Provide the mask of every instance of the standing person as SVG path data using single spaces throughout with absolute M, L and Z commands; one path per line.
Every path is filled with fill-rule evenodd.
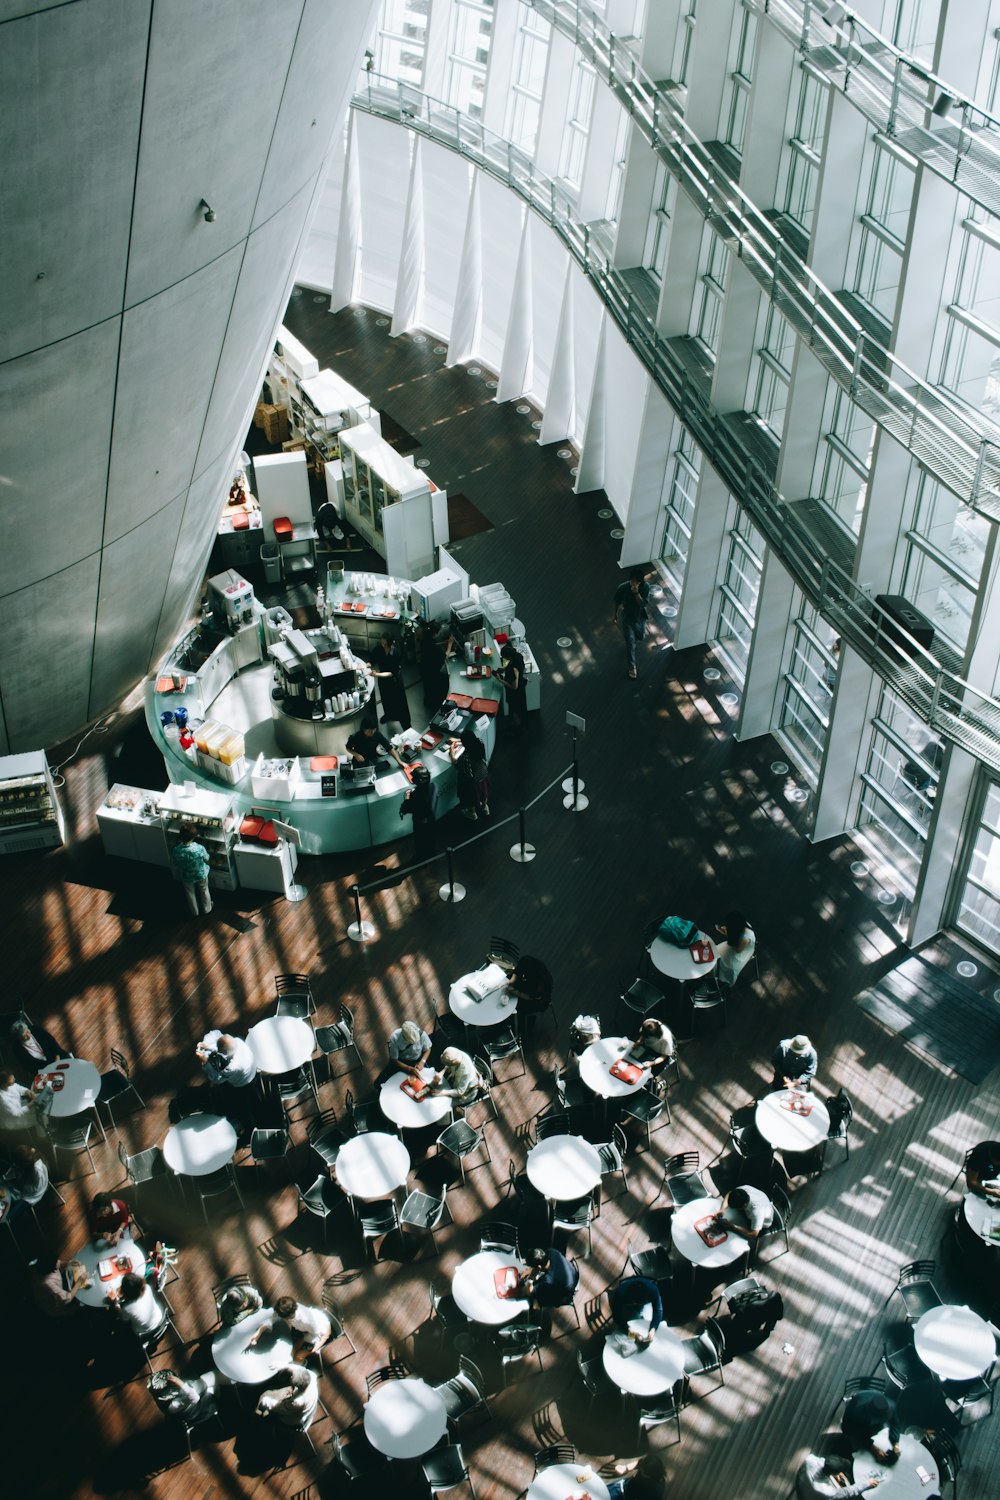
M 399 811 L 401 818 L 411 816 L 414 835 L 416 860 L 420 861 L 434 855 L 437 846 L 436 823 L 437 794 L 428 769 L 421 764 L 414 766 L 412 788 L 405 796 Z
M 790 1088 L 809 1089 L 818 1067 L 818 1056 L 807 1035 L 800 1034 L 780 1041 L 772 1058 L 773 1074 L 771 1089 Z
M 383 711 L 381 722 L 394 721 L 404 730 L 412 727 L 403 678 L 403 664 L 398 648 L 389 635 L 383 633 L 371 654 L 370 664 L 374 675 L 379 680 L 379 692 Z
M 716 930 L 726 940 L 719 948 L 717 971 L 720 982 L 729 988 L 733 986 L 740 973 L 754 955 L 757 937 L 742 912 L 734 909 L 727 915 L 725 925 L 719 925 Z
M 512 646 L 510 642 L 506 642 L 502 645 L 500 654 L 503 665 L 494 673 L 496 678 L 503 686 L 512 723 L 516 726 L 523 724 L 527 711 L 526 706 L 525 661 L 523 655 Z
M 450 739 L 449 750 L 451 762 L 457 766 L 457 782 L 460 808 L 462 815 L 471 821 L 476 821 L 479 815 L 489 816 L 489 792 L 488 765 L 485 746 L 473 729 L 467 727 L 457 739 Z
M 648 614 L 647 603 L 650 591 L 642 568 L 633 568 L 628 578 L 616 588 L 613 599 L 613 624 L 618 625 L 621 620 L 621 629 L 625 643 L 628 678 L 634 680 L 637 676 L 636 645 L 643 640 Z
M 210 856 L 204 846 L 196 841 L 193 830 L 183 829 L 170 857 L 184 887 L 190 909 L 193 915 L 208 914 L 213 910 L 209 886 Z
M 436 621 L 430 621 L 425 624 L 420 636 L 419 659 L 425 705 L 430 710 L 436 710 L 447 696 L 449 679 L 444 644 L 441 639 L 440 624 Z
M 378 766 L 383 754 L 390 754 L 401 767 L 403 762 L 384 734 L 379 730 L 378 725 L 373 718 L 366 718 L 358 729 L 347 738 L 346 749 L 350 755 L 353 765 L 370 766 Z

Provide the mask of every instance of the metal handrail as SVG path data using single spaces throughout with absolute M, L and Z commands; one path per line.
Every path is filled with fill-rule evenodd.
M 871 335 L 818 278 L 687 125 L 680 106 L 670 91 L 659 89 L 637 64 L 632 51 L 607 30 L 604 20 L 580 0 L 528 0 L 534 9 L 574 43 L 630 114 L 638 129 L 725 244 L 732 250 L 830 375 L 875 422 L 897 439 L 938 482 L 992 521 L 1000 518 L 1000 451 L 997 431 L 981 415 L 956 400 L 949 391 L 929 384 Z
M 824 552 L 799 522 L 760 461 L 713 406 L 706 391 L 693 380 L 668 340 L 662 336 L 619 272 L 595 246 L 589 226 L 577 219 L 572 198 L 511 143 L 486 130 L 479 122 L 403 83 L 368 73 L 364 88 L 352 98 L 352 108 L 399 124 L 457 152 L 515 193 L 553 229 L 601 298 L 605 308 L 725 484 L 819 612 L 918 715 L 941 736 L 963 747 L 992 769 L 1000 771 L 1000 702 L 983 694 L 910 639 L 901 651 L 899 629 Z

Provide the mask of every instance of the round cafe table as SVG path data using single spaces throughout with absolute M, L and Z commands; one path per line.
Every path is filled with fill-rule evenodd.
M 983 1374 L 996 1358 L 996 1338 L 989 1324 L 967 1306 L 945 1304 L 929 1310 L 920 1317 L 913 1327 L 914 1346 L 919 1358 L 933 1374 L 944 1380 L 959 1381 L 971 1380 Z
M 364 1408 L 364 1428 L 366 1436 L 376 1449 L 390 1458 L 407 1459 L 424 1455 L 443 1437 L 447 1429 L 447 1414 L 443 1398 L 422 1379 L 408 1377 L 399 1379 L 389 1379 L 375 1389 Z
M 261 1385 L 290 1363 L 294 1346 L 292 1338 L 285 1324 L 271 1309 L 262 1308 L 230 1327 L 221 1327 L 212 1339 L 212 1357 L 218 1371 L 234 1383 L 254 1386 Z M 271 1328 L 253 1348 L 248 1347 L 249 1338 L 265 1323 L 271 1323 Z
M 893 1465 L 881 1464 L 869 1451 L 859 1451 L 853 1455 L 853 1479 L 856 1484 L 877 1476 L 880 1482 L 870 1494 L 880 1500 L 926 1500 L 926 1496 L 939 1494 L 939 1477 L 937 1465 L 930 1451 L 910 1434 L 903 1432 L 900 1438 L 900 1456 Z M 920 1466 L 933 1477 L 924 1484 L 916 1471 Z
M 671 1220 L 671 1231 L 674 1248 L 693 1265 L 709 1268 L 719 1268 L 731 1264 L 742 1256 L 748 1248 L 748 1242 L 736 1234 L 728 1233 L 718 1245 L 708 1246 L 695 1227 L 699 1221 L 720 1211 L 722 1207 L 722 1199 L 718 1197 L 704 1197 L 692 1201 L 675 1210 Z
M 644 1068 L 636 1082 L 630 1083 L 616 1077 L 610 1072 L 610 1067 L 632 1047 L 632 1041 L 624 1037 L 604 1037 L 586 1047 L 579 1059 L 580 1078 L 592 1092 L 603 1098 L 619 1098 L 634 1094 L 644 1087 L 650 1076 L 649 1068 Z
M 50 1094 L 51 1103 L 46 1112 L 53 1118 L 62 1119 L 79 1114 L 95 1106 L 101 1087 L 101 1077 L 99 1069 L 89 1061 L 76 1058 L 60 1059 L 44 1067 L 37 1076 L 35 1082 L 64 1079 L 62 1088 L 53 1088 Z
M 526 1173 L 531 1184 L 550 1202 L 572 1201 L 583 1198 L 597 1187 L 601 1180 L 602 1166 L 599 1153 L 594 1145 L 580 1136 L 570 1135 L 556 1135 L 543 1139 L 529 1150 L 526 1160 Z
M 755 1124 L 758 1131 L 775 1150 L 794 1153 L 806 1153 L 821 1145 L 828 1135 L 830 1124 L 829 1112 L 823 1102 L 808 1090 L 803 1091 L 780 1089 L 769 1094 L 758 1102 L 755 1112 Z M 802 1114 L 792 1111 L 787 1105 L 795 1100 L 801 1100 L 808 1113 Z
M 197 1177 L 206 1176 L 218 1171 L 231 1162 L 237 1146 L 237 1132 L 228 1118 L 209 1114 L 197 1114 L 180 1121 L 169 1129 L 163 1143 L 163 1156 L 170 1169 L 178 1175 Z
M 379 1106 L 385 1117 L 402 1128 L 419 1128 L 431 1125 L 452 1114 L 452 1100 L 446 1096 L 429 1094 L 422 1100 L 416 1100 L 400 1086 L 410 1075 L 401 1071 L 394 1074 L 380 1087 Z M 434 1068 L 426 1068 L 421 1071 L 421 1080 L 428 1083 L 435 1077 Z
M 1000 1247 L 1000 1198 L 984 1198 L 971 1192 L 966 1192 L 963 1202 L 963 1211 L 966 1221 L 975 1234 L 988 1245 Z
M 472 974 L 465 974 L 450 986 L 448 1002 L 450 1011 L 466 1025 L 476 1027 L 488 1027 L 512 1020 L 517 1010 L 518 998 L 506 993 L 507 977 L 486 993 L 482 1000 L 476 1001 L 466 990 L 465 985 L 476 976 Z
M 527 1269 L 516 1258 L 499 1251 L 480 1251 L 460 1263 L 453 1273 L 451 1292 L 459 1309 L 471 1320 L 484 1325 L 497 1326 L 507 1323 L 528 1310 L 529 1302 L 522 1298 L 501 1298 L 496 1295 L 495 1272 L 515 1264 L 520 1273 Z
M 339 1185 L 350 1197 L 368 1201 L 388 1197 L 397 1189 L 405 1185 L 410 1168 L 410 1157 L 405 1145 L 396 1136 L 381 1132 L 369 1132 L 350 1139 L 339 1149 L 334 1170 Z
M 249 1029 L 247 1039 L 260 1074 L 277 1075 L 293 1071 L 309 1061 L 315 1049 L 315 1035 L 307 1022 L 292 1016 L 274 1016 L 261 1021 Z
M 603 1351 L 603 1366 L 609 1378 L 621 1391 L 638 1396 L 655 1396 L 669 1390 L 684 1375 L 684 1353 L 682 1340 L 661 1321 L 649 1345 L 637 1348 L 635 1353 L 624 1354 L 620 1352 L 621 1336 L 616 1333 L 608 1334 Z
M 680 947 L 657 935 L 647 947 L 650 960 L 658 972 L 681 983 L 694 981 L 706 976 L 714 970 L 718 961 L 718 954 L 715 946 L 704 932 L 699 932 L 695 940 L 710 944 L 713 956 L 709 962 L 696 963 L 691 954 L 689 946 Z
M 586 1495 L 592 1500 L 609 1500 L 608 1484 L 583 1460 L 573 1464 L 558 1464 L 550 1465 L 537 1474 L 526 1492 L 524 1500 L 567 1500 L 568 1496 L 578 1497 Z
M 134 1243 L 130 1235 L 126 1232 L 116 1246 L 110 1247 L 89 1243 L 71 1257 L 84 1268 L 90 1284 L 78 1291 L 77 1298 L 82 1304 L 93 1307 L 107 1306 L 106 1298 L 109 1291 L 117 1291 L 126 1272 L 117 1271 L 105 1281 L 101 1279 L 98 1268 L 100 1261 L 114 1261 L 120 1256 L 129 1258 L 131 1270 L 142 1276 L 145 1269 L 146 1259 L 140 1247 Z

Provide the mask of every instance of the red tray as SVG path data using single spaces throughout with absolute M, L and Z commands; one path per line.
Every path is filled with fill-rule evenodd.
M 695 1221 L 694 1227 L 708 1248 L 714 1248 L 724 1243 L 728 1237 L 727 1233 L 710 1226 L 714 1225 L 716 1215 L 712 1214 Z

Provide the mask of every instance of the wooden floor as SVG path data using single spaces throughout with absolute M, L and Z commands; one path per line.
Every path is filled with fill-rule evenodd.
M 223 1200 L 208 1225 L 170 1194 L 149 1198 L 146 1227 L 180 1247 L 183 1279 L 173 1298 L 189 1361 L 198 1367 L 215 1313 L 209 1288 L 224 1274 L 248 1269 L 269 1299 L 287 1288 L 306 1300 L 336 1274 L 358 1353 L 335 1365 L 322 1392 L 337 1430 L 359 1419 L 367 1375 L 394 1349 L 431 1377 L 452 1374 L 427 1341 L 428 1284 L 476 1246 L 476 1224 L 497 1210 L 510 1159 L 523 1163 L 525 1123 L 551 1100 L 547 1071 L 564 1050 L 568 1023 L 579 1010 L 597 1011 L 609 1029 L 620 990 L 638 973 L 643 925 L 671 911 L 710 925 L 742 903 L 760 935 L 760 982 L 745 974 L 724 1031 L 709 1021 L 682 1054 L 682 1079 L 672 1095 L 673 1122 L 628 1159 L 629 1191 L 605 1203 L 583 1271 L 580 1307 L 620 1275 L 630 1235 L 644 1245 L 662 1221 L 651 1207 L 667 1153 L 696 1148 L 706 1162 L 723 1147 L 730 1111 L 759 1091 L 777 1039 L 807 1029 L 820 1050 L 819 1092 L 845 1087 L 856 1103 L 851 1159 L 795 1190 L 791 1250 L 762 1273 L 783 1295 L 786 1317 L 766 1345 L 727 1364 L 725 1387 L 683 1411 L 683 1443 L 664 1452 L 673 1493 L 688 1500 L 784 1500 L 799 1460 L 829 1424 L 845 1376 L 873 1370 L 900 1311 L 883 1305 L 903 1261 L 937 1252 L 964 1147 L 1000 1131 L 1000 1074 L 976 1088 L 879 1028 L 854 999 L 906 954 L 871 877 L 851 872 L 857 852 L 846 838 L 811 846 L 798 829 L 805 810 L 771 740 L 735 741 L 728 680 L 706 681 L 707 652 L 672 652 L 665 615 L 643 653 L 638 683 L 629 682 L 609 602 L 619 575 L 603 494 L 572 494 L 572 457 L 536 445 L 538 413 L 495 404 L 484 374 L 445 368 L 434 338 L 390 337 L 376 316 L 356 307 L 334 316 L 308 291 L 293 297 L 286 322 L 306 344 L 418 440 L 434 481 L 466 496 L 495 526 L 460 544 L 459 557 L 479 583 L 503 580 L 513 593 L 543 674 L 543 712 L 521 732 L 501 726 L 491 798 L 495 824 L 526 806 L 534 863 L 511 861 L 517 821 L 455 856 L 466 900 L 451 906 L 437 897 L 444 872 L 424 872 L 365 902 L 378 937 L 362 947 L 347 940 L 351 885 L 396 869 L 408 847 L 306 861 L 300 874 L 310 893 L 299 906 L 251 892 L 221 898 L 209 920 L 189 919 L 167 874 L 104 857 L 92 813 L 113 780 L 160 786 L 164 775 L 135 710 L 86 740 L 64 772 L 72 839 L 65 850 L 1 862 L 7 992 L 82 1054 L 104 1064 L 113 1043 L 129 1054 L 147 1107 L 122 1119 L 121 1134 L 131 1150 L 163 1140 L 170 1096 L 197 1077 L 192 1047 L 210 1024 L 241 1031 L 271 1011 L 274 971 L 310 971 L 324 1010 L 342 999 L 355 1009 L 366 1067 L 325 1086 L 322 1102 L 339 1107 L 379 1069 L 386 1033 L 406 1015 L 427 1021 L 443 1007 L 450 979 L 480 962 L 488 934 L 502 932 L 547 961 L 555 976 L 558 1034 L 540 1026 L 526 1074 L 497 1088 L 500 1121 L 486 1127 L 492 1160 L 449 1195 L 457 1223 L 441 1235 L 439 1259 L 388 1242 L 383 1259 L 368 1268 L 355 1235 L 340 1225 L 327 1252 L 313 1221 L 297 1222 L 293 1188 L 241 1172 L 247 1212 Z M 23 1273 L 10 1244 L 2 1244 L 8 1375 L 24 1374 L 5 1407 L 4 1473 L 10 1495 L 190 1497 L 347 1492 L 328 1460 L 329 1421 L 314 1427 L 320 1460 L 297 1448 L 288 1469 L 272 1477 L 246 1423 L 184 1462 L 139 1380 L 123 1384 L 98 1347 L 67 1348 L 61 1325 L 41 1323 L 22 1296 Z M 516 1496 L 531 1480 L 533 1451 L 555 1432 L 599 1462 L 635 1452 L 635 1439 L 613 1410 L 581 1400 L 574 1358 L 592 1341 L 561 1318 L 537 1368 L 491 1399 L 492 1420 L 462 1436 L 480 1497 Z M 64 1198 L 41 1215 L 45 1242 L 67 1255 L 82 1242 L 85 1199 L 120 1180 L 114 1141 L 96 1151 L 97 1175 L 75 1161 Z M 1000 1451 L 1000 1416 L 962 1434 L 965 1496 L 991 1495 Z M 557 781 L 571 759 L 566 710 L 588 721 L 580 751 L 589 809 L 564 811 Z M 939 1288 L 958 1301 L 982 1298 L 943 1266 Z M 438 1185 L 442 1173 L 432 1154 L 416 1161 L 413 1181 Z M 691 1332 L 698 1323 L 678 1294 L 668 1309 Z M 975 984 L 988 995 L 999 981 L 981 961 Z M 393 1494 L 421 1493 L 407 1471 L 393 1480 Z M 933 952 L 952 972 L 958 950 L 944 941 Z

